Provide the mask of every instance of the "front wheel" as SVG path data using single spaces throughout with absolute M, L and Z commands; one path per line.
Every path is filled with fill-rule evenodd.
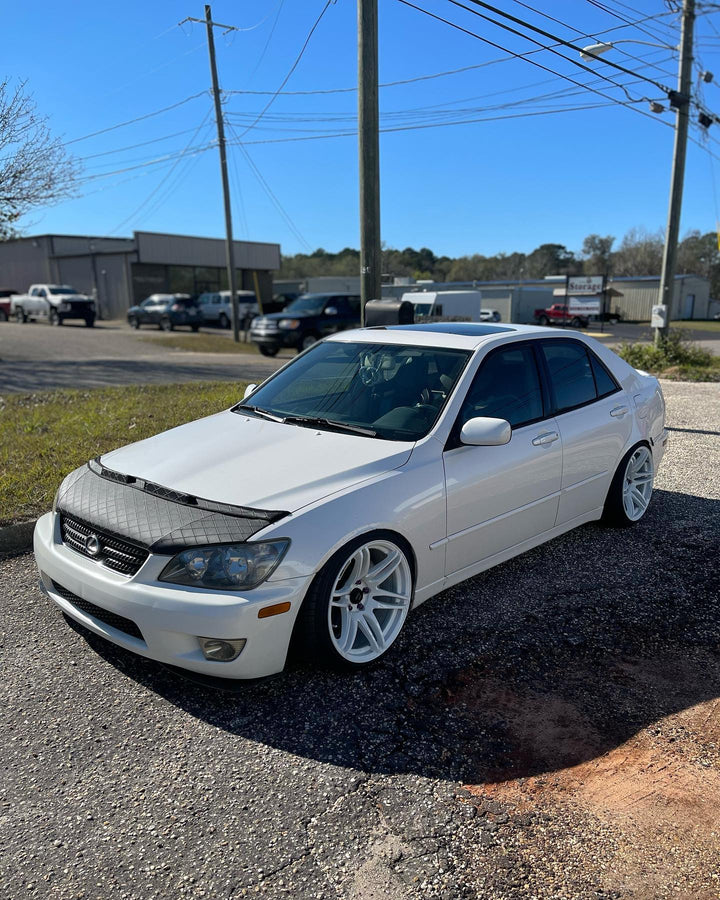
M 607 524 L 619 527 L 627 527 L 633 525 L 643 517 L 649 505 L 653 489 L 654 469 L 651 451 L 646 445 L 642 444 L 631 449 L 623 458 L 614 476 L 606 501 L 603 513 L 603 521 Z
M 310 659 L 317 659 L 336 667 L 356 669 L 373 663 L 385 655 L 403 627 L 412 601 L 413 577 L 408 553 L 395 536 L 379 533 L 356 539 L 333 556 L 316 577 L 302 607 L 298 624 L 305 651 Z
M 135 317 L 130 317 L 129 320 L 129 325 L 132 329 L 136 330 L 140 328 L 140 324 L 139 320 Z
M 307 334 L 302 337 L 298 350 L 299 354 L 313 345 L 318 341 L 318 337 L 313 334 Z
M 278 352 L 278 348 L 269 346 L 258 345 L 259 352 L 264 356 L 268 357 L 272 357 L 276 356 Z
M 62 320 L 59 315 L 56 309 L 51 307 L 49 311 L 49 323 L 54 326 L 58 326 L 62 324 Z
M 168 316 L 161 319 L 160 326 L 161 330 L 169 332 L 174 330 L 174 325 Z
M 85 323 L 86 327 L 90 327 L 90 328 L 94 327 L 95 321 L 95 317 L 93 316 L 89 316 L 85 318 Z
M 575 328 L 579 328 L 582 324 L 580 319 L 576 317 L 574 317 L 571 321 L 571 327 Z
M 192 332 L 198 332 L 200 325 L 198 324 L 191 324 L 191 328 Z
M 549 322 L 549 319 L 545 316 L 540 316 L 538 319 L 538 325 L 544 327 L 548 326 Z
M 27 322 L 27 317 L 23 311 L 22 307 L 17 307 L 15 311 L 15 320 L 18 324 L 22 324 Z
M 219 327 L 223 329 L 228 329 L 230 326 L 230 321 L 228 317 L 222 312 L 219 316 L 218 321 Z

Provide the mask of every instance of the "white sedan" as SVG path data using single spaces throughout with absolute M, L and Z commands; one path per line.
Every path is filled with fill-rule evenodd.
M 46 594 L 69 616 L 118 645 L 161 662 L 215 676 L 249 679 L 282 671 L 291 641 L 311 660 L 353 669 L 372 663 L 386 653 L 402 629 L 409 611 L 439 592 L 582 524 L 601 519 L 619 526 L 635 524 L 646 511 L 667 439 L 664 402 L 657 379 L 632 368 L 604 346 L 583 334 L 525 326 L 466 323 L 439 323 L 340 332 L 297 357 L 230 409 L 104 455 L 69 474 L 59 488 L 53 511 L 37 521 L 34 550 Z

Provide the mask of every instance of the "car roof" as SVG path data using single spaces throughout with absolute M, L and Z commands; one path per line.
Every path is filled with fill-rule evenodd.
M 531 336 L 540 335 L 558 336 L 558 329 L 546 327 L 505 323 L 500 325 L 465 322 L 438 322 L 396 326 L 378 326 L 339 332 L 325 339 L 335 341 L 357 341 L 381 343 L 404 344 L 423 346 L 439 346 L 473 350 L 484 343 L 498 337 L 513 337 L 517 335 Z M 563 329 L 563 335 L 577 337 L 582 335 L 569 329 Z

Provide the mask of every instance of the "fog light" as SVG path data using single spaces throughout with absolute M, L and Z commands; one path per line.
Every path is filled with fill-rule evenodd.
M 243 649 L 246 643 L 246 639 L 240 639 L 228 640 L 202 637 L 198 637 L 199 644 L 206 659 L 216 661 L 230 661 L 236 659 Z

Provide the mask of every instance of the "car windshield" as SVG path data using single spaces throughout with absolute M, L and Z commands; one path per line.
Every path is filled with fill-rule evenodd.
M 328 341 L 320 343 L 277 374 L 233 410 L 239 413 L 248 413 L 294 424 L 348 432 L 395 441 L 415 441 L 425 436 L 436 422 L 470 355 L 467 351 L 449 348 L 409 346 L 381 343 Z
M 304 294 L 297 298 L 285 308 L 284 312 L 299 312 L 320 313 L 329 299 L 328 295 L 318 294 Z
M 52 286 L 48 288 L 50 294 L 55 295 L 62 295 L 75 294 L 79 293 L 73 288 L 68 286 L 64 286 Z

